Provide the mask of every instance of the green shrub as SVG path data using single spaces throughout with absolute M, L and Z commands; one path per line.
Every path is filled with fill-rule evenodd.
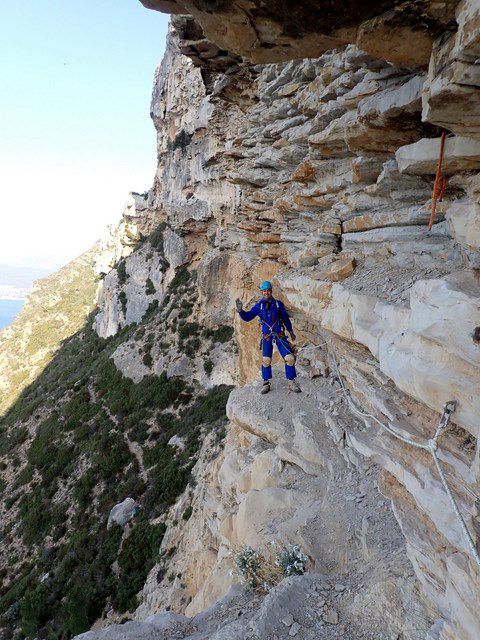
M 200 326 L 197 322 L 188 322 L 188 323 L 180 324 L 178 330 L 179 339 L 184 340 L 189 337 L 198 335 Z
M 150 368 L 152 367 L 153 363 L 153 358 L 150 352 L 146 352 L 148 353 L 145 353 L 142 359 L 143 364 L 147 367 Z
M 126 264 L 125 260 L 122 260 L 118 263 L 117 268 L 118 283 L 122 286 L 127 282 L 128 276 L 126 268 Z
M 51 610 L 47 588 L 41 585 L 35 589 L 27 592 L 22 601 L 20 607 L 20 613 L 22 621 L 22 631 L 28 636 L 34 636 L 43 626 L 51 616 Z
M 28 566 L 17 573 L 16 580 L 9 584 L 6 591 L 2 593 L 0 600 L 0 611 L 3 612 L 16 603 L 20 602 L 24 594 L 35 581 L 35 576 L 30 566 Z
M 182 343 L 184 353 L 190 358 L 194 358 L 197 354 L 199 350 L 201 343 L 199 338 L 195 337 L 190 339 L 187 343 Z
M 11 508 L 19 498 L 21 493 L 17 493 L 10 496 L 5 499 L 5 509 L 10 510 Z
M 55 573 L 55 579 L 58 591 L 58 599 L 62 600 L 61 615 L 63 633 L 68 637 L 86 631 L 100 615 L 105 605 L 106 600 L 114 590 L 116 586 L 116 580 L 111 570 L 111 566 L 117 555 L 123 529 L 119 527 L 114 527 L 107 532 L 104 522 L 97 522 L 92 529 L 80 528 L 73 532 L 67 545 L 63 548 L 61 558 L 57 559 L 57 565 Z M 83 524 L 88 526 L 88 522 L 83 518 Z
M 179 423 L 173 414 L 169 412 L 164 412 L 157 415 L 156 420 L 156 425 L 162 430 L 167 432 L 172 430 L 176 433 L 180 427 Z
M 168 379 L 164 371 L 160 376 L 151 375 L 146 376 L 137 384 L 122 375 L 116 368 L 112 360 L 108 360 L 103 365 L 97 380 L 98 391 L 106 402 L 113 415 L 124 416 L 143 407 L 153 409 L 166 409 L 174 403 L 179 393 L 186 387 L 186 383 L 180 378 L 174 378 Z
M 146 286 L 145 291 L 146 295 L 152 295 L 156 293 L 156 290 L 154 285 L 151 279 L 149 278 L 147 278 L 146 282 Z
M 22 470 L 17 477 L 13 486 L 13 488 L 18 488 L 27 484 L 32 480 L 34 473 L 34 467 L 28 463 Z
M 225 411 L 228 398 L 233 387 L 226 385 L 218 385 L 209 390 L 206 395 L 196 400 L 193 406 L 186 411 L 186 417 L 192 420 L 193 425 L 199 425 L 203 423 L 212 424 L 221 419 L 226 419 Z
M 131 461 L 133 457 L 129 450 L 124 438 L 114 433 L 110 433 L 108 436 L 98 441 L 97 448 L 97 454 L 93 462 L 98 468 L 100 475 L 106 480 L 122 473 L 125 468 Z
M 170 291 L 173 292 L 177 291 L 181 287 L 187 285 L 191 277 L 189 271 L 184 267 L 180 267 L 177 271 L 170 285 Z
M 233 337 L 234 331 L 233 327 L 226 325 L 222 325 L 214 330 L 212 337 L 214 342 L 220 343 L 224 343 L 229 341 Z
M 90 395 L 86 387 L 78 391 L 62 409 L 61 413 L 65 420 L 65 429 L 73 429 L 80 423 L 88 421 L 96 415 L 100 410 L 101 406 L 91 401 Z
M 145 334 L 146 330 L 146 328 L 142 326 L 141 327 L 140 326 L 136 332 L 135 337 L 137 339 L 138 339 L 142 338 Z
M 36 435 L 29 448 L 27 454 L 27 459 L 31 466 L 41 469 L 50 462 L 50 458 L 54 455 L 55 451 L 54 443 L 57 436 L 61 429 L 56 418 L 51 416 L 39 425 L 37 429 Z
M 203 366 L 204 370 L 209 377 L 211 373 L 212 373 L 214 365 L 212 361 L 209 359 L 205 359 L 203 363 Z
M 148 439 L 149 434 L 148 432 L 149 426 L 146 422 L 140 421 L 135 424 L 136 425 L 127 432 L 131 440 L 135 441 L 142 444 Z
M 163 222 L 151 233 L 148 239 L 152 247 L 154 248 L 162 254 L 163 254 L 163 234 L 167 226 L 165 222 Z
M 73 493 L 74 496 L 78 501 L 81 508 L 85 507 L 87 503 L 91 493 L 93 489 L 96 485 L 98 481 L 97 476 L 97 472 L 94 468 L 89 468 L 85 473 L 77 482 L 74 488 Z
M 11 452 L 17 447 L 25 442 L 28 436 L 28 429 L 23 426 L 19 426 L 11 429 L 8 434 L 3 433 L 1 434 L 0 449 L 0 456 Z
M 149 305 L 142 319 L 142 321 L 148 320 L 151 317 L 156 313 L 159 307 L 159 303 L 158 300 L 153 300 Z
M 182 300 L 181 305 L 180 304 L 181 310 L 178 317 L 183 319 L 187 318 L 191 315 L 193 308 L 194 304 L 193 303 L 186 300 Z
M 20 528 L 25 544 L 30 545 L 36 543 L 41 542 L 51 529 L 65 521 L 67 508 L 65 504 L 50 504 L 46 496 L 44 496 L 40 487 L 35 487 L 32 491 L 24 495 L 20 502 L 19 512 L 21 519 Z
M 134 609 L 137 605 L 136 593 L 141 589 L 149 572 L 158 556 L 159 550 L 166 528 L 164 524 L 152 525 L 147 520 L 138 520 L 124 544 L 118 559 L 120 570 L 118 585 L 112 599 L 117 610 L 121 612 Z
M 193 508 L 190 504 L 184 511 L 182 516 L 183 520 L 188 521 L 190 518 L 193 512 Z
M 125 316 L 127 309 L 127 298 L 126 293 L 122 290 L 119 294 L 118 298 L 121 304 L 122 311 Z
M 191 465 L 182 468 L 177 460 L 171 458 L 165 465 L 159 464 L 150 472 L 151 486 L 147 494 L 145 504 L 146 513 L 153 516 L 165 510 L 165 508 L 174 503 L 176 499 L 183 491 L 187 485 L 190 478 Z
M 67 594 L 62 605 L 62 617 L 64 618 L 63 629 L 68 635 L 68 637 L 73 637 L 89 629 L 91 617 L 89 613 L 91 605 L 92 597 L 94 597 L 94 590 L 90 582 L 83 584 L 75 583 Z
M 151 347 L 153 344 L 155 340 L 155 335 L 154 333 L 150 333 L 147 337 L 145 341 L 145 343 L 147 347 Z

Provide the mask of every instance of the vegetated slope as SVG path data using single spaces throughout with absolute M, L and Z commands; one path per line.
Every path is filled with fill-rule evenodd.
M 1 420 L 0 460 L 3 500 L 0 509 L 3 527 L 1 610 L 6 639 L 14 636 L 17 628 L 28 638 L 66 639 L 89 628 L 108 606 L 121 613 L 136 607 L 136 595 L 157 558 L 165 527 L 162 520 L 168 508 L 186 487 L 203 438 L 213 428 L 219 433 L 215 446 L 220 446 L 229 387 L 221 385 L 206 391 L 177 377 L 147 375 L 137 384 L 117 370 L 111 356 L 120 344 L 130 341 L 145 350 L 157 339 L 173 308 L 192 293 L 194 277 L 185 270 L 170 284 L 170 293 L 163 304 L 153 303 L 140 323 L 131 324 L 112 338 L 100 339 L 91 328 L 91 316 L 86 325 L 65 343 L 37 379 L 26 390 Z M 108 530 L 106 526 L 110 509 L 129 495 L 139 503 L 138 515 L 124 530 L 116 525 Z M 182 440 L 182 447 L 168 444 L 173 435 Z
M 93 270 L 93 262 L 98 251 L 98 243 L 95 246 L 52 275 L 37 281 L 24 307 L 12 324 L 0 333 L 0 413 L 4 412 L 50 360 L 62 341 L 72 335 L 82 327 L 88 314 L 94 308 L 97 288 Z

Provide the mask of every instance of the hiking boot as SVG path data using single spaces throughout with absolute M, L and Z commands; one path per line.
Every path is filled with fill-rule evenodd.
M 270 390 L 270 384 L 268 381 L 264 381 L 260 393 L 263 394 L 267 394 Z
M 299 393 L 302 391 L 301 390 L 296 380 L 289 380 L 288 385 L 289 392 L 290 391 L 295 393 Z

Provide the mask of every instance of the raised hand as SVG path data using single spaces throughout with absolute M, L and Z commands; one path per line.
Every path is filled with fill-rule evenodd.
M 238 312 L 242 311 L 243 307 L 243 304 L 239 298 L 237 298 L 235 302 L 236 306 Z

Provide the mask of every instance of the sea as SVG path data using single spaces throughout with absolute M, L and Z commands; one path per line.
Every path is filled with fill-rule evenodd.
M 25 301 L 23 300 L 18 300 L 0 299 L 0 330 L 1 330 L 10 324 L 14 319 L 24 305 Z

